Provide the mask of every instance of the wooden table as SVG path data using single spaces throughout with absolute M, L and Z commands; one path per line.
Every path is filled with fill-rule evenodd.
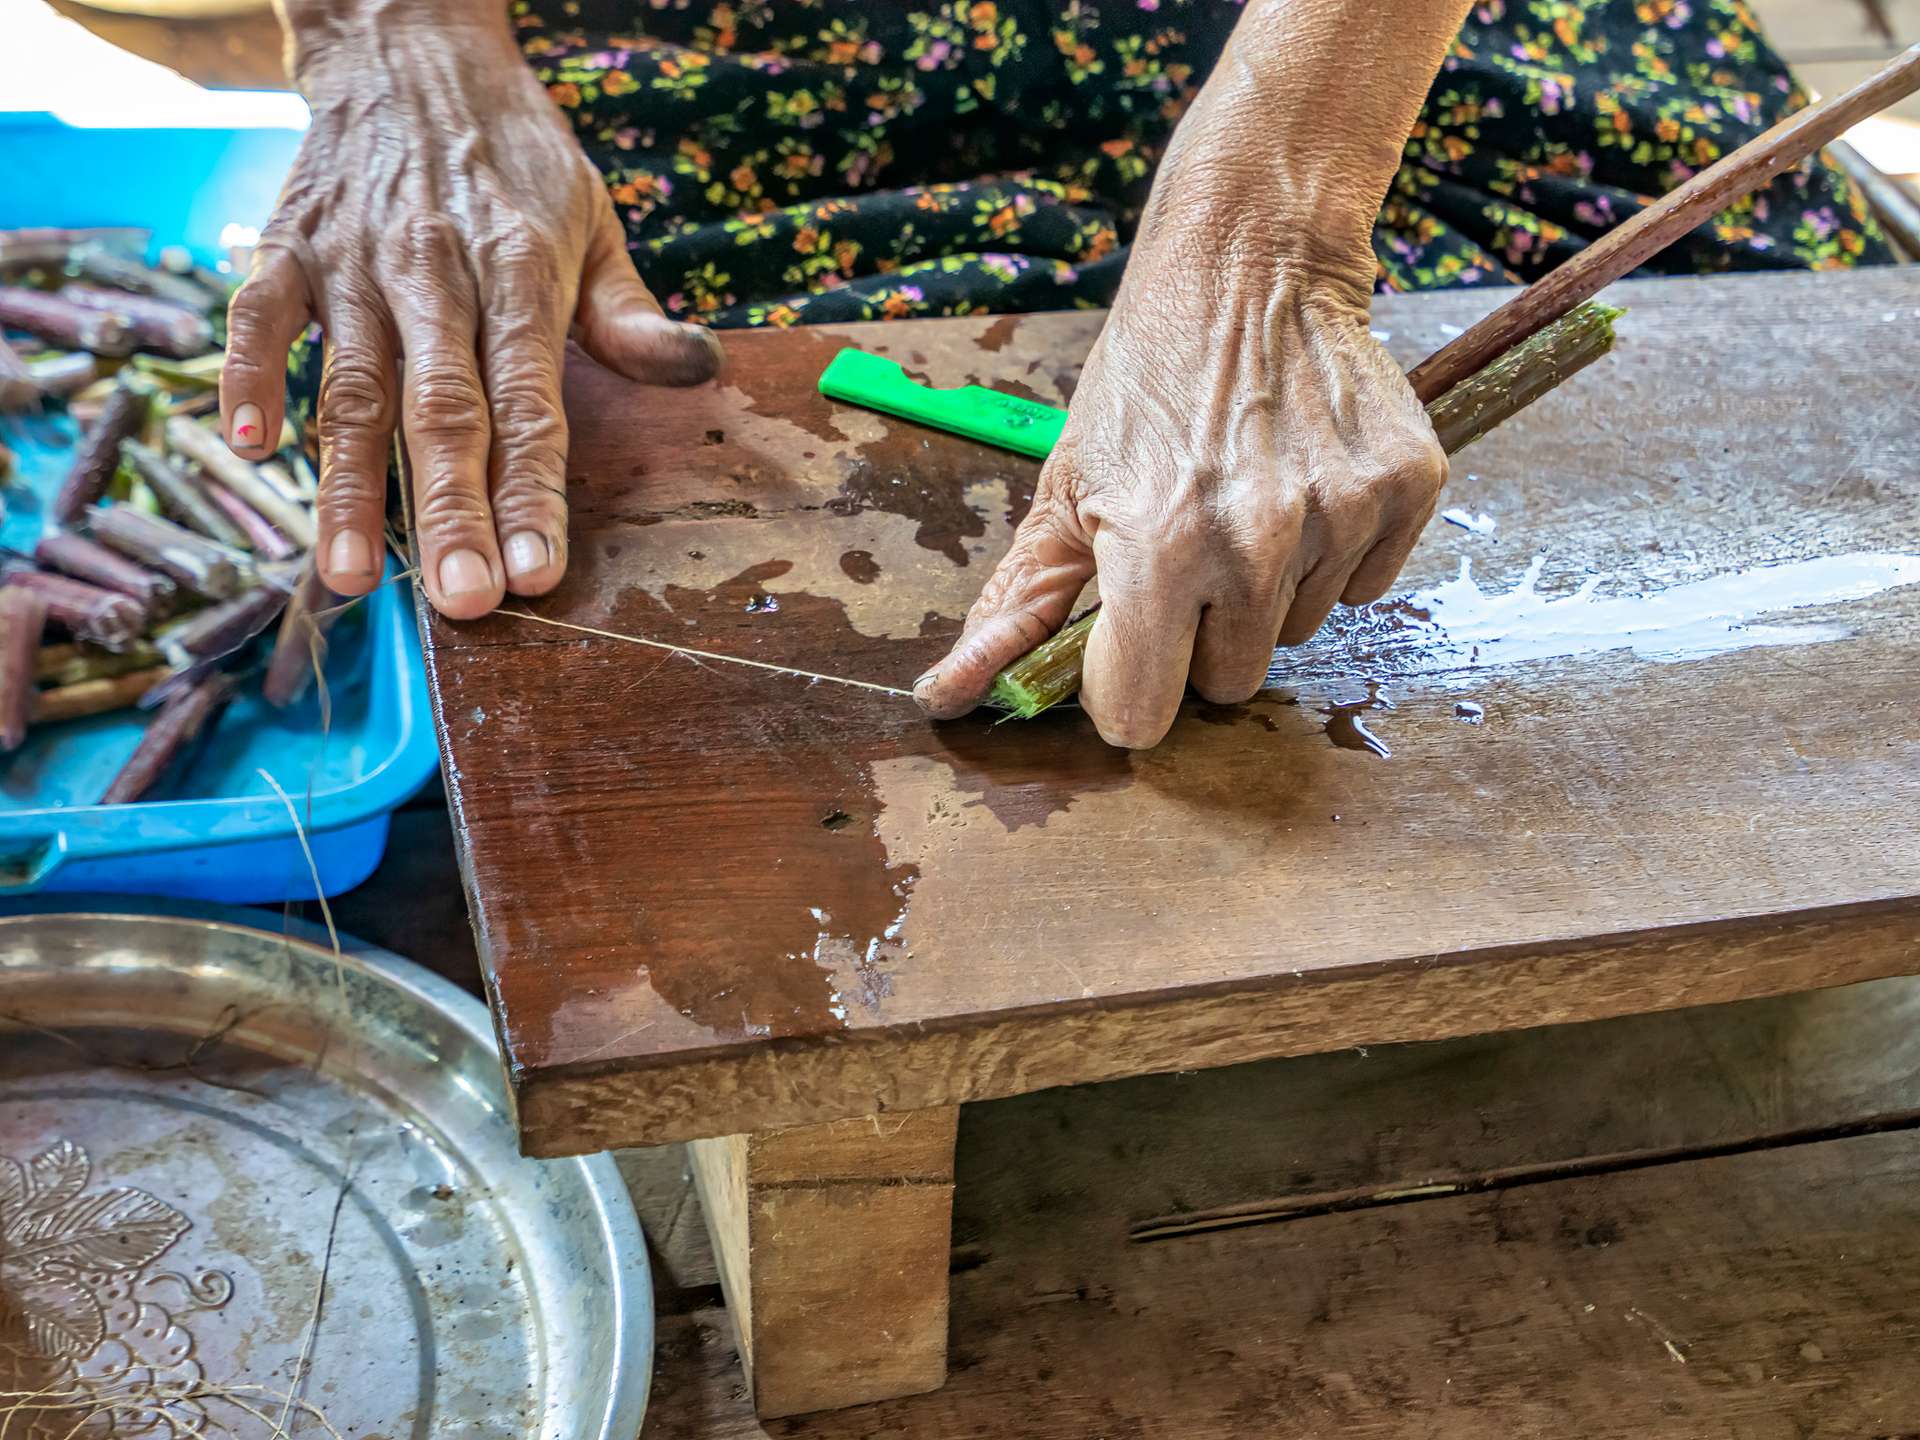
M 1110 752 L 1075 713 L 995 727 L 985 716 L 937 727 L 886 695 L 500 618 L 426 630 L 462 863 L 527 1150 L 544 1155 L 689 1139 L 759 1411 L 782 1415 L 926 1389 L 943 1377 L 953 1130 L 958 1103 L 1082 1081 L 1707 1003 L 1920 970 L 1920 343 L 1920 274 L 1889 272 L 1625 284 L 1612 297 L 1632 307 L 1617 354 L 1457 460 L 1448 503 L 1498 522 L 1491 535 L 1436 522 L 1407 570 L 1408 604 L 1341 619 L 1249 707 L 1193 707 L 1154 753 Z M 882 350 L 936 384 L 983 382 L 1062 401 L 1100 317 L 1065 314 L 731 336 L 731 383 L 694 395 L 634 388 L 580 365 L 568 377 L 575 452 L 573 569 L 542 616 L 781 666 L 901 686 L 938 655 L 1031 494 L 1035 464 L 819 399 L 813 381 L 841 343 Z M 1381 301 L 1374 324 L 1409 363 L 1499 298 L 1471 293 Z

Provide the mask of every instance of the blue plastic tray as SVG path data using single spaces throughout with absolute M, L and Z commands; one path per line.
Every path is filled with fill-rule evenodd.
M 155 894 L 242 904 L 313 897 L 314 885 L 291 818 L 260 772 L 269 773 L 293 799 L 328 895 L 352 888 L 372 873 L 385 849 L 390 813 L 433 776 L 438 762 L 423 666 L 407 587 L 393 580 L 334 627 L 326 672 L 332 723 L 323 735 L 318 692 L 287 712 L 275 712 L 248 692 L 235 701 L 205 751 L 171 792 L 190 798 L 107 808 L 92 803 L 137 743 L 145 718 L 125 713 L 49 727 L 0 763 L 0 896 L 38 891 Z M 154 230 L 156 244 L 188 244 L 211 264 L 226 225 L 262 225 L 300 136 L 292 130 L 75 130 L 44 114 L 0 114 L 0 229 L 32 225 L 140 225 Z M 0 419 L 0 436 L 19 454 L 27 484 L 10 486 L 0 544 L 29 549 L 44 527 L 36 501 L 58 485 L 73 431 L 62 415 Z

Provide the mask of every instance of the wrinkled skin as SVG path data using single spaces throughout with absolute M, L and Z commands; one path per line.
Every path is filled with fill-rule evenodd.
M 288 347 L 316 319 L 327 345 L 318 412 L 322 464 L 317 553 L 324 582 L 343 595 L 365 594 L 378 583 L 384 558 L 385 489 L 396 423 L 408 449 L 424 588 L 435 607 L 453 619 L 483 616 L 511 594 L 545 594 L 567 567 L 566 430 L 560 383 L 569 331 L 593 359 L 637 381 L 692 385 L 717 373 L 720 347 L 709 333 L 667 320 L 635 272 L 604 185 L 497 21 L 446 21 L 419 35 L 387 23 L 360 32 L 295 30 L 296 72 L 315 116 L 246 282 L 233 299 L 221 398 L 228 443 L 245 458 L 263 458 L 278 448 Z
M 1110 316 L 1077 385 L 1061 441 L 1043 468 L 1033 506 L 947 657 L 915 683 L 916 698 L 933 716 L 956 716 L 980 701 L 994 675 L 1062 625 L 1096 569 L 1102 606 L 1088 639 L 1079 701 L 1109 744 L 1134 748 L 1156 745 L 1172 724 L 1187 684 L 1214 703 L 1244 702 L 1261 687 L 1276 647 L 1308 640 L 1338 602 L 1365 603 L 1386 593 L 1432 513 L 1448 467 L 1418 399 L 1366 324 L 1375 269 L 1370 229 L 1425 90 L 1465 9 L 1459 0 L 1249 0 L 1228 48 L 1171 140 Z
M 1166 734 L 1188 682 L 1212 701 L 1243 701 L 1260 687 L 1276 644 L 1306 640 L 1338 601 L 1363 602 L 1386 592 L 1435 505 L 1446 463 L 1408 384 L 1367 331 L 1371 223 L 1466 0 L 1248 0 L 1229 47 L 1176 131 L 1161 166 L 1111 318 L 1087 365 L 1031 512 L 948 656 L 914 687 L 932 715 L 957 716 L 983 697 L 995 673 L 1058 627 L 1097 568 L 1104 605 L 1089 642 L 1081 701 L 1108 742 L 1138 748 Z M 234 300 L 221 406 L 231 443 L 243 456 L 265 456 L 279 432 L 285 353 L 311 318 L 325 327 L 329 349 L 320 399 L 322 576 L 337 592 L 364 594 L 378 579 L 387 454 L 398 421 L 411 459 L 425 590 L 442 614 L 464 619 L 557 585 L 566 565 L 565 428 L 559 384 L 568 330 L 596 360 L 638 380 L 690 385 L 716 373 L 719 347 L 702 331 L 667 321 L 632 269 L 604 187 L 511 44 L 501 0 L 279 0 L 296 79 L 316 110 L 314 123 L 249 280 Z
M 1299 644 L 1316 632 L 1337 601 L 1360 605 L 1384 595 L 1436 505 L 1447 464 L 1423 411 L 1396 365 L 1368 332 L 1365 290 L 1306 276 L 1239 306 L 1195 307 L 1193 283 L 1154 285 L 1144 270 L 1140 291 L 1123 296 L 1086 365 L 1060 442 L 1042 470 L 1032 509 L 971 613 L 953 653 L 916 685 L 916 697 L 937 717 L 970 709 L 998 670 L 1057 630 L 1097 569 L 1103 610 L 1088 640 L 1080 702 L 1109 744 L 1134 747 L 1154 745 L 1169 729 L 1187 684 L 1214 703 L 1244 702 L 1263 685 L 1275 644 Z

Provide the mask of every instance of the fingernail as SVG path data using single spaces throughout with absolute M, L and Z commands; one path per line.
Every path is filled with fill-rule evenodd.
M 492 579 L 486 561 L 478 552 L 466 549 L 451 552 L 442 558 L 438 568 L 439 583 L 444 596 L 450 598 L 491 589 Z
M 931 705 L 931 691 L 939 676 L 939 669 L 936 667 L 926 672 L 913 682 L 912 690 L 915 700 L 923 706 Z
M 328 570 L 331 575 L 365 576 L 374 572 L 372 545 L 367 537 L 360 532 L 343 529 L 335 535 L 328 549 Z
M 237 407 L 233 413 L 231 433 L 229 443 L 231 448 L 238 450 L 249 450 L 258 448 L 263 444 L 265 435 L 264 418 L 260 407 L 250 402 Z
M 504 561 L 509 577 L 522 578 L 544 569 L 551 563 L 552 553 L 546 537 L 534 531 L 519 531 L 510 536 L 504 545 Z

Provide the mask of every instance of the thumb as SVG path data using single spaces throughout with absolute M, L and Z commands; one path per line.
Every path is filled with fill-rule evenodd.
M 953 718 L 974 708 L 984 698 L 1000 670 L 1048 638 L 1066 622 L 1072 606 L 1095 569 L 1092 550 L 1061 506 L 1048 500 L 1044 489 L 1018 530 L 1012 544 L 969 613 L 963 632 L 946 657 L 914 683 L 914 699 L 935 719 Z
M 574 323 L 575 338 L 596 362 L 636 382 L 677 386 L 696 385 L 714 377 L 721 369 L 724 353 L 716 336 L 706 328 L 669 320 L 636 271 L 626 247 L 625 235 L 609 204 L 589 246 Z

